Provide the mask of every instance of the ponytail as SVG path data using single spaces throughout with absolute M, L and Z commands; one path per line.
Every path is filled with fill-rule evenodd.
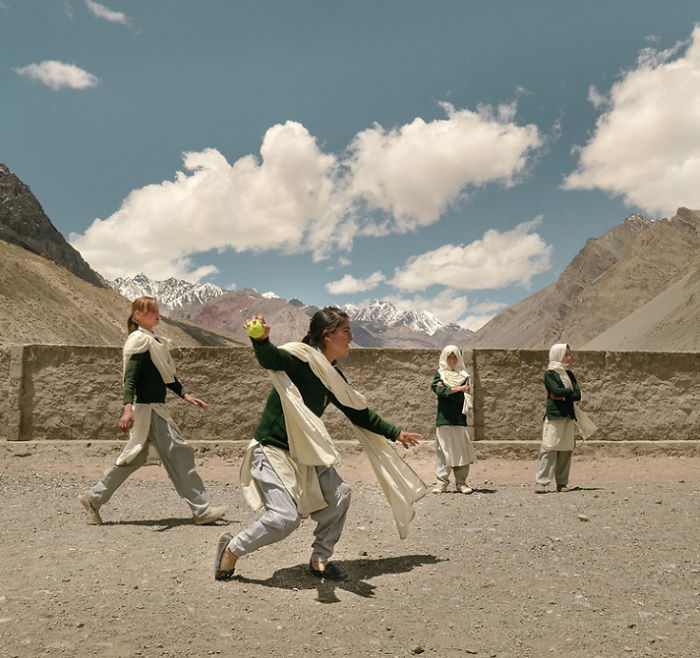
M 152 311 L 157 309 L 157 301 L 155 297 L 149 296 L 140 296 L 133 300 L 131 306 L 131 312 L 127 320 L 127 329 L 129 334 L 130 334 L 137 330 L 139 326 L 135 318 L 136 313 L 142 313 L 146 311 Z

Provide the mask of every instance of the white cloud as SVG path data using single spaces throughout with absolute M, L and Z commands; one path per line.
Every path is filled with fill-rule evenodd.
M 541 217 L 522 223 L 509 231 L 502 232 L 492 229 L 485 232 L 482 238 L 467 245 L 456 245 L 448 244 L 410 259 L 404 268 L 396 270 L 390 284 L 402 290 L 422 290 L 437 284 L 461 290 L 477 290 L 501 288 L 512 284 L 529 285 L 532 277 L 550 268 L 550 256 L 552 248 L 533 229 L 541 223 Z
M 267 291 L 269 292 L 261 293 L 261 296 L 267 299 L 279 299 L 279 295 L 272 291 Z
M 303 125 L 290 121 L 270 127 L 263 138 L 259 159 L 249 154 L 231 164 L 214 148 L 183 154 L 186 173 L 178 172 L 175 179 L 133 190 L 114 214 L 104 220 L 98 219 L 81 235 L 71 235 L 71 242 L 94 267 L 109 279 L 141 270 L 141 263 L 148 263 L 147 275 L 162 278 L 173 276 L 194 280 L 213 270 L 207 265 L 192 272 L 192 255 L 212 249 L 244 251 L 282 250 L 288 252 L 311 252 L 315 260 L 326 258 L 333 252 L 350 250 L 355 237 L 400 232 L 436 221 L 443 209 L 469 188 L 492 182 L 513 185 L 523 172 L 531 152 L 542 143 L 536 126 L 519 127 L 513 123 L 515 108 L 511 104 L 494 111 L 484 107 L 475 112 L 445 106 L 447 119 L 426 123 L 421 119 L 387 132 L 377 126 L 358 135 L 345 155 L 325 154 Z M 342 255 L 336 262 L 344 265 L 350 261 Z M 378 184 L 370 189 L 374 177 Z
M 500 106 L 497 111 L 485 105 L 476 111 L 456 110 L 451 104 L 443 103 L 447 118 L 430 122 L 417 118 L 410 123 L 388 131 L 377 125 L 358 134 L 350 145 L 351 189 L 353 196 L 364 200 L 370 208 L 383 211 L 391 217 L 387 230 L 405 231 L 435 222 L 447 206 L 468 188 L 477 188 L 493 181 L 512 186 L 524 171 L 530 154 L 543 144 L 538 130 L 534 125 L 518 126 L 513 122 L 515 110 L 513 105 Z
M 101 4 L 92 0 L 85 0 L 85 3 L 88 9 L 97 17 L 113 23 L 116 23 L 125 25 L 129 25 L 129 19 L 124 13 L 112 10 Z
M 608 104 L 608 98 L 597 89 L 594 85 L 590 85 L 588 92 L 588 99 L 591 104 L 597 109 L 598 109 Z
M 380 270 L 363 279 L 358 279 L 348 273 L 339 280 L 327 283 L 325 286 L 326 290 L 332 294 L 346 294 L 362 292 L 374 289 L 381 283 L 385 281 L 385 277 Z
M 609 92 L 605 111 L 599 116 L 594 133 L 586 145 L 577 150 L 579 160 L 578 168 L 567 177 L 563 185 L 564 189 L 599 189 L 615 196 L 622 196 L 627 204 L 639 207 L 650 214 L 660 213 L 670 215 L 679 206 L 700 208 L 700 112 L 700 25 L 693 30 L 690 42 L 665 51 L 643 50 L 634 69 L 622 75 Z
M 97 77 L 73 64 L 68 64 L 54 60 L 45 60 L 38 64 L 34 63 L 24 67 L 13 69 L 17 74 L 23 77 L 38 81 L 54 90 L 58 90 L 64 87 L 74 89 L 84 89 L 96 86 L 99 81 Z

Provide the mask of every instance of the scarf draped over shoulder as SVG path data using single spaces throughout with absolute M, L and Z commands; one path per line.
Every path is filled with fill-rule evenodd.
M 149 351 L 152 361 L 165 383 L 169 384 L 175 381 L 176 368 L 169 349 L 170 340 L 163 338 L 156 339 L 153 333 L 140 327 L 128 336 L 123 349 L 122 378 L 126 372 L 126 368 L 131 356 Z M 129 434 L 129 440 L 116 461 L 118 465 L 128 464 L 139 454 L 146 444 L 149 435 L 152 411 L 156 413 L 179 432 L 166 405 L 162 403 L 135 403 L 133 407 L 134 413 L 134 422 Z M 157 449 L 153 443 L 149 442 L 146 464 L 159 464 L 160 460 Z
M 442 349 L 439 359 L 438 371 L 442 382 L 447 386 L 452 387 L 459 386 L 468 381 L 471 388 L 471 379 L 464 363 L 463 356 L 460 349 L 454 345 L 449 345 Z M 468 411 L 473 408 L 473 392 L 468 394 L 464 393 L 464 404 L 462 413 L 466 415 Z M 454 368 L 450 368 L 446 360 L 450 354 L 453 354 L 458 358 Z
M 307 515 L 326 506 L 318 482 L 315 466 L 333 466 L 339 463 L 339 454 L 322 420 L 305 405 L 300 392 L 284 371 L 267 371 L 281 399 L 289 443 L 289 452 L 269 445 L 261 446 L 297 504 L 300 514 Z M 399 535 L 403 540 L 407 537 L 409 524 L 415 513 L 413 505 L 426 494 L 426 487 L 419 477 L 397 453 L 385 438 L 353 424 L 353 429 L 372 467 L 376 477 L 391 507 Z M 297 358 L 309 364 L 311 370 L 342 405 L 359 410 L 367 408 L 366 398 L 349 385 L 319 350 L 302 343 L 292 342 L 279 347 Z M 241 470 L 241 482 L 246 500 L 255 510 L 263 507 L 262 497 L 250 472 L 251 452 L 260 444 L 252 440 Z

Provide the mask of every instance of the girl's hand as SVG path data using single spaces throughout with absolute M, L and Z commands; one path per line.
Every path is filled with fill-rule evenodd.
M 556 396 L 552 393 L 550 391 L 549 398 L 553 400 L 564 401 L 566 397 L 562 396 Z
M 244 324 L 244 328 L 247 330 L 249 325 L 255 321 L 259 321 L 263 325 L 264 329 L 264 333 L 260 336 L 256 338 L 253 338 L 253 340 L 260 341 L 266 340 L 269 336 L 271 328 L 272 327 L 265 322 L 264 316 L 260 315 L 256 315 L 248 319 Z
M 470 393 L 470 388 L 469 384 L 465 384 L 458 386 L 452 387 L 451 390 L 452 393 L 456 393 L 460 392 L 465 393 Z
M 208 407 L 208 404 L 202 400 L 188 393 L 186 393 L 183 397 L 184 400 L 191 405 L 205 409 Z
M 134 417 L 132 405 L 128 404 L 124 406 L 123 413 L 119 421 L 119 429 L 124 433 L 128 432 L 133 424 Z
M 401 443 L 404 447 L 408 448 L 419 444 L 419 439 L 423 437 L 420 434 L 401 431 L 399 435 L 396 440 L 397 442 Z

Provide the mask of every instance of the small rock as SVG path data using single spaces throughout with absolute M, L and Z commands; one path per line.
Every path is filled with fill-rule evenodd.
M 420 654 L 424 653 L 424 648 L 420 645 L 418 645 L 412 649 L 412 653 L 416 654 Z
M 578 514 L 578 519 L 583 522 L 585 522 L 589 521 L 589 517 L 583 514 Z

